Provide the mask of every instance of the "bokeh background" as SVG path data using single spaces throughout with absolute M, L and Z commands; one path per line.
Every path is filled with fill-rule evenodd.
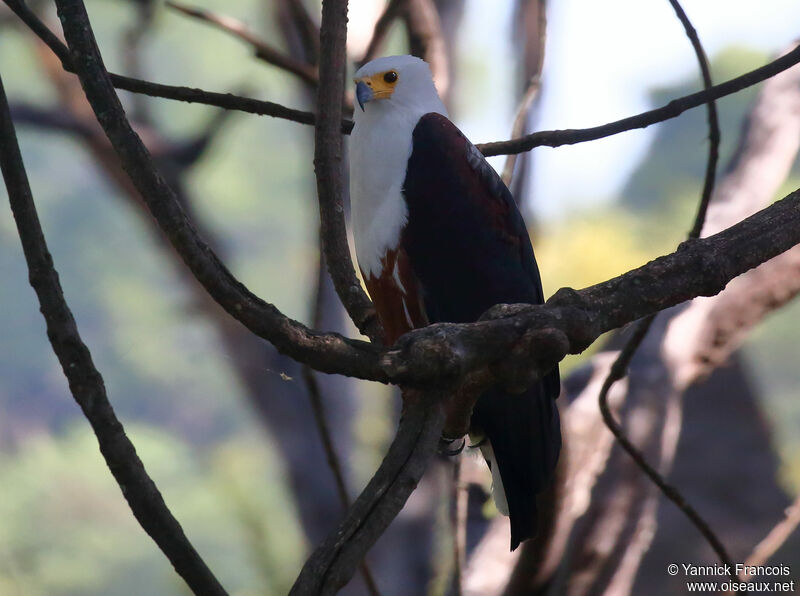
M 186 532 L 233 595 L 285 594 L 307 553 L 340 512 L 314 427 L 299 368 L 242 334 L 203 298 L 135 203 L 103 165 L 88 133 L 75 130 L 82 108 L 68 109 L 72 76 L 57 74 L 51 57 L 4 7 L 0 7 L 0 72 L 15 111 L 22 150 L 47 237 L 68 300 L 108 387 L 109 395 L 145 463 Z M 75 405 L 48 344 L 7 202 L 0 200 L 0 595 L 115 596 L 188 593 L 163 556 L 136 524 L 100 456 L 92 432 Z M 213 108 L 122 94 L 123 102 L 149 136 L 151 149 L 163 146 L 162 167 L 174 168 L 185 198 L 237 277 L 290 316 L 311 324 L 317 272 L 317 214 L 310 128 L 281 120 L 235 113 L 221 121 Z M 528 159 L 523 201 L 548 296 L 561 286 L 583 287 L 618 274 L 674 249 L 689 229 L 702 182 L 707 135 L 704 111 L 694 110 L 666 123 L 576 148 L 537 148 Z M 550 6 L 542 93 L 528 128 L 587 127 L 653 107 L 700 88 L 692 51 L 667 2 L 567 0 Z M 309 110 L 313 97 L 294 78 L 253 58 L 242 43 L 155 2 L 88 0 L 87 5 L 108 69 L 161 82 L 244 93 Z M 457 34 L 452 37 L 451 117 L 476 142 L 508 138 L 522 85 L 515 2 L 511 0 L 457 2 Z M 777 484 L 788 497 L 800 491 L 800 369 L 797 365 L 800 305 L 790 304 L 757 327 L 738 356 L 766 423 L 778 471 Z M 688 0 L 684 4 L 711 56 L 713 80 L 720 82 L 764 63 L 800 34 L 800 6 L 794 1 L 765 0 L 760 3 Z M 393 432 L 398 398 L 384 386 L 319 377 L 353 494 L 371 476 Z M 387 540 L 409 540 L 427 527 L 426 548 L 396 559 L 379 548 L 374 556 L 379 584 L 389 593 L 405 594 L 405 580 L 443 594 L 446 552 L 446 499 L 435 480 L 414 497 Z M 288 47 L 278 2 L 266 0 L 201 1 L 197 4 L 239 18 L 275 46 Z M 720 101 L 723 165 L 732 153 L 744 113 L 758 90 L 754 87 Z M 350 2 L 353 56 L 360 55 L 384 3 L 376 0 Z M 386 53 L 408 51 L 401 23 L 392 27 Z M 334 309 L 323 317 L 327 327 L 355 333 Z M 151 11 L 141 40 L 130 41 L 146 11 Z M 565 376 L 585 361 L 585 355 L 564 361 Z M 44 1 L 40 12 L 57 28 L 51 5 Z M 797 166 L 782 190 L 800 187 Z M 191 145 L 213 130 L 208 147 Z M 740 482 L 748 483 L 748 468 L 741 467 Z M 307 3 L 315 17 L 320 6 Z

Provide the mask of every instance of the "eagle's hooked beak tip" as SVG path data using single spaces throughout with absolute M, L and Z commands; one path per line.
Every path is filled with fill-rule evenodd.
M 365 104 L 369 102 L 372 99 L 373 95 L 372 89 L 363 81 L 358 81 L 356 85 L 356 97 L 357 101 L 363 112 Z

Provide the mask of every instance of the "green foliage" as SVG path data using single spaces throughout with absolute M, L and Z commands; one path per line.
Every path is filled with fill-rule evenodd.
M 796 430 L 800 427 L 800 407 L 798 403 L 797 344 L 798 327 L 797 322 L 800 318 L 800 302 L 795 301 L 769 317 L 756 329 L 746 346 L 746 353 L 753 364 L 752 371 L 759 394 L 763 399 L 765 416 L 775 431 L 774 441 L 783 462 L 783 479 L 791 494 L 800 491 L 800 439 Z
M 183 595 L 184 585 L 133 517 L 98 452 L 96 442 L 86 424 L 76 423 L 57 435 L 33 434 L 11 451 L 0 454 L 0 476 L 5 482 L 0 498 L 0 544 L 4 545 L 0 559 L 0 594 L 100 596 L 129 596 L 133 585 L 140 594 Z M 258 436 L 245 435 L 208 450 L 200 450 L 151 426 L 136 426 L 130 433 L 141 457 L 189 537 L 232 594 L 283 594 L 292 581 L 305 550 L 287 504 L 290 500 L 281 487 L 281 471 Z
M 670 247 L 665 243 L 644 243 L 640 241 L 642 223 L 623 210 L 611 208 L 582 215 L 548 227 L 547 233 L 537 239 L 536 254 L 542 277 L 545 281 L 548 295 L 563 286 L 582 288 L 619 275 L 646 262 Z

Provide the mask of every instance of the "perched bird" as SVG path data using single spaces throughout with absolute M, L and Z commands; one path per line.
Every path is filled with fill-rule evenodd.
M 361 67 L 355 74 L 357 108 L 350 144 L 352 221 L 358 264 L 390 344 L 411 329 L 438 322 L 474 322 L 495 303 L 542 303 L 544 299 L 538 269 L 526 227 L 509 190 L 477 149 L 450 120 L 437 92 L 427 62 L 409 55 L 378 58 Z M 511 550 L 536 533 L 536 497 L 551 480 L 561 447 L 560 423 L 555 401 L 561 389 L 557 367 L 524 392 L 515 395 L 496 387 L 478 398 L 470 422 L 470 436 L 479 436 L 478 443 L 492 473 L 494 500 L 500 512 L 511 517 Z

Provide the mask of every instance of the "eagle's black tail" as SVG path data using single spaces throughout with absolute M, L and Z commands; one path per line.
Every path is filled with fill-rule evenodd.
M 473 427 L 483 432 L 486 441 L 481 448 L 492 470 L 494 498 L 502 514 L 510 515 L 511 531 L 511 550 L 515 549 L 520 542 L 535 535 L 537 522 L 536 495 L 543 491 L 551 481 L 561 448 L 560 420 L 555 400 L 561 387 L 557 368 L 524 393 L 514 395 L 497 388 L 481 396 L 475 407 L 472 418 Z

